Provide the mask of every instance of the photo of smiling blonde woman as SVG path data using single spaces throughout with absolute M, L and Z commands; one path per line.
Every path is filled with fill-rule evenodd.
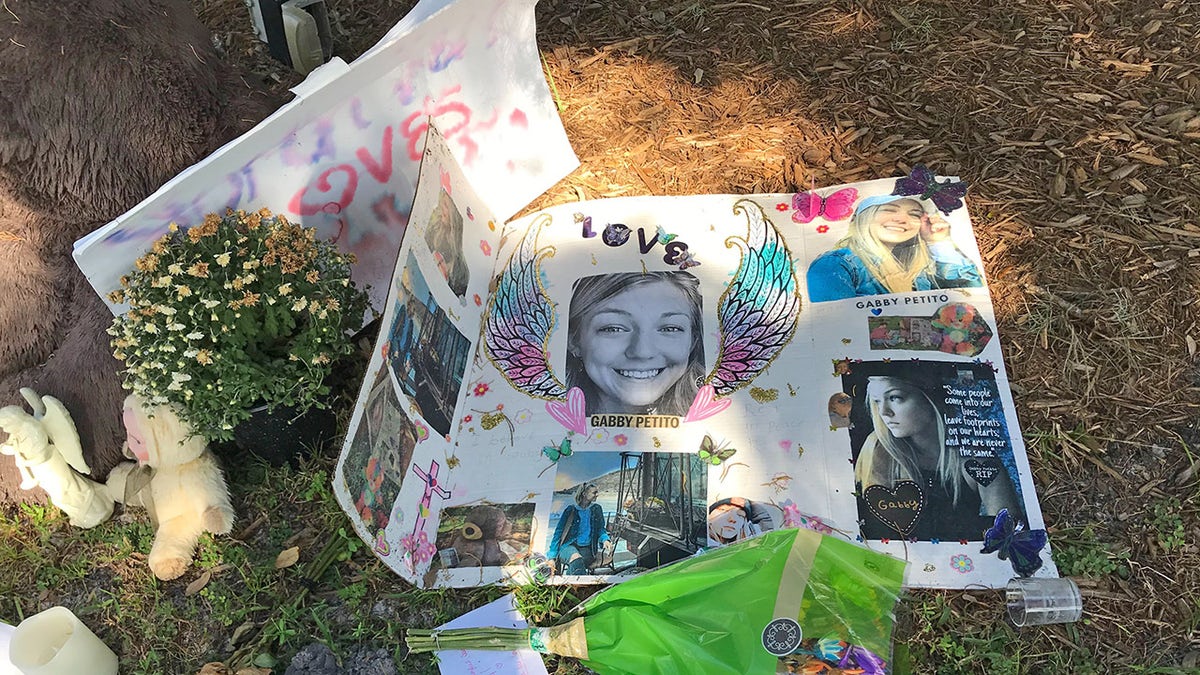
M 950 225 L 935 208 L 928 208 L 915 198 L 891 195 L 864 198 L 855 208 L 847 235 L 837 243 L 836 248 L 823 254 L 811 263 L 807 273 L 808 294 L 814 303 L 854 297 L 929 290 L 982 286 L 982 278 L 976 265 L 960 251 L 950 238 Z
M 568 387 L 579 387 L 585 394 L 586 414 L 684 415 L 693 401 L 705 372 L 702 340 L 701 301 L 698 279 L 688 272 L 617 273 L 580 278 L 575 284 L 568 314 L 568 349 L 565 380 Z

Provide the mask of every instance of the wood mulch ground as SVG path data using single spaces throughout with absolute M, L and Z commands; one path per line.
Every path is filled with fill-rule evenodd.
M 1200 655 L 1200 528 L 1195 470 L 1200 382 L 1197 371 L 1197 303 L 1200 286 L 1200 5 L 1186 0 L 956 0 L 820 0 L 736 2 L 542 0 L 537 9 L 540 45 L 580 167 L 531 206 L 615 195 L 780 192 L 900 175 L 918 161 L 971 183 L 968 199 L 995 304 L 1008 368 L 1052 544 L 1070 552 L 1086 597 L 1086 623 L 1018 632 L 1019 670 L 1038 673 L 1051 664 L 1068 664 L 1065 672 L 1122 671 L 1133 665 L 1194 668 Z M 956 651 L 938 645 L 939 634 L 993 638 L 1003 610 L 998 593 L 920 593 L 904 604 L 899 639 L 934 670 L 988 672 L 988 661 L 956 662 Z M 251 36 L 241 0 L 192 0 L 232 59 L 281 90 L 300 79 L 269 59 Z M 338 53 L 349 61 L 375 42 L 412 4 L 375 0 L 328 0 L 337 22 Z M 949 608 L 937 631 L 928 627 L 930 606 Z

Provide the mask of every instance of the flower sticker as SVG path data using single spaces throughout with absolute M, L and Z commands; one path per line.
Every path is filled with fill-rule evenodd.
M 482 299 L 480 295 L 479 294 L 475 294 L 474 293 L 473 298 L 474 303 L 478 306 L 482 306 Z
M 625 446 L 628 442 L 628 437 L 624 434 L 618 434 L 613 437 L 614 442 L 617 446 L 621 447 Z
M 829 230 L 829 226 L 826 224 L 822 224 L 817 226 L 816 231 L 821 234 L 827 233 Z
M 789 210 L 790 206 L 788 203 L 780 202 L 775 205 L 776 210 L 780 212 L 785 212 Z
M 826 524 L 818 517 L 802 513 L 797 505 L 790 498 L 781 505 L 784 515 L 784 527 L 795 527 L 813 530 L 825 534 L 831 534 L 834 532 L 833 528 Z
M 473 390 L 473 395 L 477 397 L 481 397 L 488 393 L 490 389 L 489 384 L 485 382 L 479 382 L 474 386 Z
M 492 250 L 490 243 L 486 240 L 481 240 L 480 244 L 480 248 L 484 255 L 490 257 Z
M 522 424 L 526 423 L 532 419 L 532 414 L 530 410 L 526 409 L 522 409 L 515 414 L 514 419 L 518 424 Z
M 781 506 L 784 516 L 784 527 L 798 527 L 800 522 L 801 514 L 798 506 L 791 499 L 787 499 Z
M 589 435 L 589 441 L 602 442 L 608 441 L 609 433 L 607 429 L 599 428 L 594 428 Z
M 967 554 L 960 554 L 950 557 L 950 564 L 951 568 L 960 573 L 965 574 L 974 570 L 974 565 L 972 559 Z

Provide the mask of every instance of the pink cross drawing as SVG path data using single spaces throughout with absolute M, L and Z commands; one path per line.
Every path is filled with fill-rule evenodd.
M 440 467 L 436 460 L 432 460 L 430 469 L 427 473 L 413 463 L 412 469 L 425 483 L 425 488 L 419 506 L 412 536 L 415 542 L 419 532 L 423 531 L 426 523 L 427 515 L 429 514 L 432 498 L 435 493 L 442 499 L 447 499 L 451 498 L 451 493 L 443 488 L 438 484 L 437 477 Z

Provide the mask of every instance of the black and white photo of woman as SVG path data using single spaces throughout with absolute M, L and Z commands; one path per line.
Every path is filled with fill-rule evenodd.
M 705 373 L 702 336 L 701 299 L 698 279 L 687 271 L 619 273 L 586 277 L 576 280 L 568 314 L 568 353 L 566 359 L 566 386 L 580 388 L 585 394 L 587 415 L 607 413 L 628 414 L 684 415 L 692 403 Z
M 918 540 L 941 539 L 959 539 L 978 540 L 1002 507 L 1022 517 L 1024 512 L 1007 470 L 1002 469 L 985 485 L 968 474 L 965 458 L 954 445 L 948 444 L 944 408 L 937 386 L 941 382 L 925 382 L 925 378 L 908 379 L 888 374 L 866 377 L 865 396 L 855 398 L 857 406 L 865 404 L 871 430 L 864 440 L 855 460 L 855 478 L 860 499 L 868 487 L 878 485 L 893 490 L 899 481 L 914 481 L 924 494 L 925 505 L 909 536 Z M 862 533 L 869 538 L 894 538 L 898 533 L 882 522 L 867 508 L 860 508 L 860 517 L 866 521 Z
M 449 193 L 443 189 L 440 193 L 437 206 L 431 215 L 425 231 L 425 239 L 442 275 L 446 280 L 452 292 L 460 298 L 465 295 L 469 280 L 469 269 L 463 251 L 464 220 Z

